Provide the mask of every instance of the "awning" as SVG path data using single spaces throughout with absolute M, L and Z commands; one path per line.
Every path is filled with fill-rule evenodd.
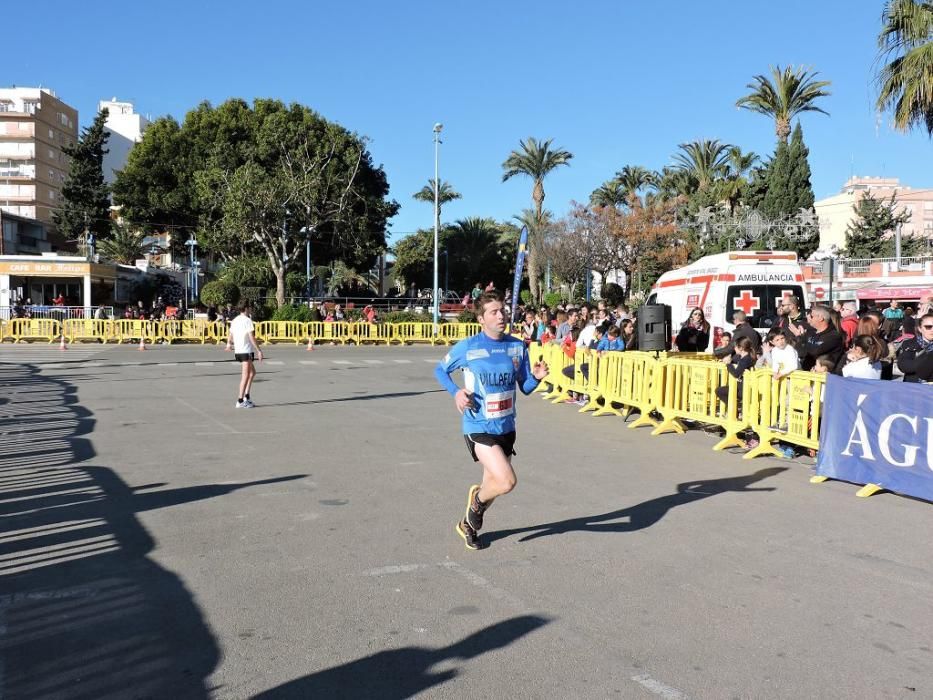
M 925 297 L 933 295 L 933 287 L 887 286 L 876 286 L 863 288 L 857 291 L 857 298 L 861 300 L 919 300 Z

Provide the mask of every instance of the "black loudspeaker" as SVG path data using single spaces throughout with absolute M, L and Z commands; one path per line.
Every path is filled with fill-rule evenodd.
M 670 351 L 672 346 L 671 306 L 662 304 L 640 306 L 637 311 L 637 329 L 638 351 Z

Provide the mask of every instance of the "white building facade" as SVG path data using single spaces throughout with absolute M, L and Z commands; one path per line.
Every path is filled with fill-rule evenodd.
M 106 121 L 106 127 L 109 138 L 107 143 L 108 153 L 104 155 L 103 166 L 103 171 L 106 182 L 112 185 L 115 179 L 115 173 L 123 168 L 127 161 L 129 153 L 133 146 L 141 140 L 144 133 L 150 122 L 145 116 L 135 113 L 133 103 L 117 101 L 115 97 L 110 101 L 99 101 L 99 110 L 108 109 L 108 117 Z

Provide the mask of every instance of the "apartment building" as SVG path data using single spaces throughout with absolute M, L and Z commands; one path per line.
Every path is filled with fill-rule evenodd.
M 838 251 L 845 247 L 846 231 L 850 223 L 856 219 L 854 205 L 869 192 L 875 198 L 888 200 L 892 195 L 896 195 L 896 212 L 907 211 L 912 215 L 909 221 L 902 228 L 902 236 L 918 236 L 929 241 L 933 238 L 933 189 L 915 189 L 901 184 L 897 178 L 860 177 L 856 176 L 847 181 L 839 194 L 828 197 L 815 202 L 813 207 L 820 221 L 820 250 L 829 253 L 835 247 Z
M 62 149 L 78 140 L 78 111 L 58 99 L 54 92 L 46 88 L 0 88 L 0 209 L 15 215 L 40 221 L 51 226 L 53 211 L 61 205 L 61 189 L 68 172 L 68 159 Z
M 123 168 L 127 161 L 129 153 L 133 146 L 141 140 L 144 133 L 150 122 L 145 116 L 135 113 L 133 104 L 129 102 L 119 102 L 115 97 L 110 101 L 99 101 L 99 111 L 108 109 L 108 116 L 105 124 L 108 135 L 107 147 L 108 151 L 104 156 L 102 165 L 104 177 L 107 183 L 112 185 L 115 179 L 115 173 Z

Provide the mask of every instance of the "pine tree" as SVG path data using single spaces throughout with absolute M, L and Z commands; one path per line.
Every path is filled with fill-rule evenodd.
M 109 111 L 103 108 L 91 126 L 84 129 L 78 142 L 62 149 L 70 159 L 69 172 L 62 188 L 63 201 L 59 209 L 54 212 L 53 219 L 59 233 L 70 239 L 76 239 L 83 236 L 86 229 L 102 240 L 109 236 L 111 230 L 110 209 L 110 189 L 104 179 L 103 168 L 103 157 L 108 151 L 105 147 L 109 136 L 105 126 Z
M 802 210 L 812 209 L 815 199 L 810 180 L 811 173 L 808 161 L 809 150 L 803 141 L 802 130 L 798 122 L 789 144 L 779 143 L 774 157 L 767 169 L 767 190 L 760 204 L 761 213 L 768 219 L 780 220 L 795 216 Z M 815 226 L 810 238 L 802 241 L 795 241 L 782 234 L 772 235 L 757 242 L 758 247 L 767 247 L 769 238 L 774 240 L 775 248 L 785 250 L 796 250 L 801 259 L 805 259 L 816 250 L 819 244 L 818 231 Z
M 910 220 L 910 214 L 906 211 L 895 214 L 896 200 L 894 195 L 887 201 L 873 197 L 871 193 L 867 193 L 852 207 L 857 217 L 847 227 L 844 255 L 849 258 L 873 258 L 893 256 L 895 251 L 895 240 L 889 235 L 900 225 Z M 918 252 L 923 243 L 914 237 L 905 237 L 902 241 L 902 254 L 908 256 Z

